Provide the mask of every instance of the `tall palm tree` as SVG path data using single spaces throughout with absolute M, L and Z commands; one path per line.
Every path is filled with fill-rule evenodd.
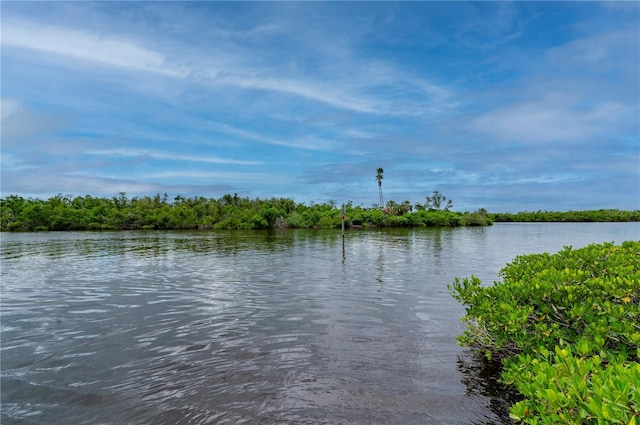
M 382 187 L 382 183 L 384 171 L 382 167 L 377 169 L 376 179 L 378 183 L 379 189 L 380 206 L 381 208 L 384 206 L 383 202 Z

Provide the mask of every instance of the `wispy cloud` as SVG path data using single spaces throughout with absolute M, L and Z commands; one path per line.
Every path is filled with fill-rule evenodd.
M 598 139 L 619 139 L 618 133 L 640 132 L 640 110 L 640 74 L 638 64 L 640 60 L 637 29 L 633 30 L 615 28 L 584 37 L 577 37 L 568 42 L 551 47 L 532 59 L 530 68 L 517 80 L 507 86 L 508 90 L 491 93 L 497 106 L 477 115 L 469 121 L 468 128 L 473 132 L 494 137 L 501 141 L 512 141 L 528 143 L 541 143 L 558 142 L 582 144 Z
M 55 113 L 49 112 L 41 112 L 31 108 L 19 99 L 2 97 L 0 101 L 1 118 L 0 123 L 2 143 L 5 147 L 24 144 L 25 138 L 37 135 L 47 134 L 60 128 L 64 122 L 64 118 Z
M 450 89 L 407 75 L 403 76 L 401 70 L 389 70 L 387 76 L 379 75 L 361 75 L 348 79 L 344 78 L 334 79 L 329 76 L 320 78 L 277 77 L 271 76 L 273 72 L 253 73 L 245 72 L 241 69 L 224 71 L 224 73 L 209 73 L 207 80 L 210 84 L 234 87 L 243 89 L 273 92 L 302 98 L 337 108 L 365 114 L 409 116 L 435 116 L 444 110 L 451 110 L 456 104 Z
M 175 77 L 184 77 L 188 74 L 185 69 L 170 65 L 165 56 L 158 52 L 142 47 L 138 43 L 111 35 L 99 35 L 87 31 L 44 25 L 34 22 L 19 20 L 8 20 L 3 22 L 1 45 L 8 47 L 21 48 L 68 57 L 77 60 L 91 62 L 133 70 L 157 73 Z
M 36 168 L 35 165 L 15 155 L 8 153 L 0 153 L 0 169 L 7 171 L 16 171 L 32 169 Z
M 501 2 L 488 7 L 480 2 L 465 4 L 464 8 L 466 17 L 475 17 L 475 19 L 460 19 L 454 26 L 454 35 L 456 40 L 466 46 L 475 49 L 480 49 L 485 50 L 494 49 L 519 38 L 523 35 L 522 22 L 524 19 L 521 15 L 518 7 L 510 2 Z
M 115 149 L 91 149 L 84 152 L 88 155 L 98 155 L 112 157 L 138 157 L 163 160 L 197 162 L 221 164 L 234 165 L 261 165 L 262 161 L 241 160 L 204 155 L 200 156 L 196 155 L 189 155 L 146 149 L 134 149 L 119 148 Z
M 625 111 L 621 105 L 615 103 L 603 104 L 587 109 L 581 108 L 579 104 L 571 105 L 563 104 L 552 98 L 547 100 L 508 106 L 488 112 L 472 120 L 469 124 L 469 128 L 473 131 L 492 136 L 504 141 L 511 141 L 531 143 L 569 142 L 578 144 L 597 136 L 610 134 L 615 127 L 618 119 Z
M 637 60 L 640 54 L 635 48 L 638 44 L 633 40 L 639 36 L 638 28 L 625 26 L 621 28 L 614 28 L 584 37 L 577 38 L 566 43 L 552 48 L 547 51 L 545 59 L 552 65 L 558 67 L 564 67 L 569 66 L 580 74 L 619 69 L 626 71 L 637 72 Z M 583 67 L 580 69 L 574 69 L 579 65 Z M 619 63 L 611 62 L 615 58 Z
M 225 182 L 210 184 L 164 183 L 134 179 L 106 177 L 93 174 L 51 174 L 30 171 L 30 179 L 24 179 L 12 172 L 3 172 L 3 179 L 9 178 L 12 182 L 11 186 L 12 190 L 8 193 L 3 187 L 2 196 L 19 193 L 25 196 L 41 197 L 46 196 L 53 196 L 58 193 L 67 193 L 79 195 L 89 194 L 100 196 L 112 196 L 120 192 L 124 192 L 131 196 L 169 192 L 175 194 L 200 194 L 204 191 L 211 193 L 238 190 L 235 185 Z
M 269 173 L 234 172 L 199 171 L 186 170 L 182 171 L 170 171 L 145 174 L 145 179 L 164 179 L 183 178 L 211 181 L 228 181 L 248 183 L 259 184 L 263 183 L 267 181 L 271 184 L 290 184 L 290 179 L 283 177 L 279 177 Z
M 546 175 L 524 178 L 519 178 L 511 182 L 511 184 L 531 184 L 531 183 L 544 185 L 549 184 L 557 184 L 562 183 L 575 182 L 584 180 L 584 177 L 579 177 L 573 174 L 566 175 L 562 174 L 558 175 Z
M 179 52 L 173 51 L 170 55 L 174 60 L 168 60 L 169 54 L 150 49 L 131 37 L 53 26 L 23 19 L 8 19 L 3 24 L 3 36 L 1 41 L 3 46 L 30 50 L 69 58 L 75 61 L 66 63 L 71 67 L 89 63 L 141 72 L 148 72 L 181 79 L 186 79 L 199 84 L 272 92 L 301 98 L 333 107 L 366 114 L 391 115 L 427 115 L 436 113 L 443 108 L 450 108 L 451 99 L 450 90 L 410 75 L 402 76 L 403 72 L 388 64 L 373 61 L 364 74 L 350 77 L 331 75 L 319 78 L 302 78 L 289 75 L 274 65 L 254 64 L 241 57 L 233 58 L 234 54 L 229 52 L 225 53 L 225 58 L 212 67 L 210 59 L 199 60 L 193 52 L 187 57 L 180 57 Z M 341 66 L 346 70 L 354 68 L 353 58 L 343 59 Z M 394 98 L 393 93 L 400 84 L 401 92 Z M 406 93 L 411 93 L 412 100 L 407 102 Z
M 317 140 L 309 141 L 304 137 L 291 136 L 290 138 L 275 138 L 263 135 L 264 134 L 246 130 L 226 124 L 208 121 L 208 123 L 221 132 L 251 141 L 272 145 L 299 149 L 318 150 L 334 150 L 336 147 L 336 143 L 329 141 L 321 141 Z

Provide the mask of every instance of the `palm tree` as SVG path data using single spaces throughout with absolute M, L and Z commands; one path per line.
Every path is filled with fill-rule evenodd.
M 377 169 L 376 179 L 378 183 L 379 189 L 380 207 L 384 206 L 383 202 L 382 189 L 382 183 L 384 171 L 382 167 Z

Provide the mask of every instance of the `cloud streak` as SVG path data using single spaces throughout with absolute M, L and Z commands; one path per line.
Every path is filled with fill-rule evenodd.
M 155 51 L 140 46 L 134 42 L 123 39 L 117 39 L 112 36 L 102 36 L 89 32 L 38 24 L 34 22 L 18 20 L 3 22 L 2 37 L 2 46 L 33 50 L 45 53 L 59 55 L 82 61 L 93 62 L 104 65 L 140 71 L 157 73 L 174 77 L 186 77 L 188 71 L 168 64 L 166 57 Z
M 472 120 L 469 125 L 471 131 L 486 134 L 505 141 L 515 141 L 527 143 L 549 143 L 564 142 L 580 144 L 597 136 L 604 136 L 610 134 L 617 124 L 620 117 L 626 115 L 626 110 L 622 105 L 614 103 L 604 103 L 586 110 L 576 105 L 563 105 L 557 100 L 551 99 L 547 101 L 534 102 L 506 107 L 488 112 Z
M 210 70 L 207 63 L 176 64 L 169 61 L 166 54 L 141 46 L 139 42 L 116 36 L 53 26 L 20 19 L 8 21 L 3 25 L 2 45 L 10 48 L 25 49 L 69 58 L 76 61 L 68 64 L 73 67 L 91 63 L 133 71 L 146 72 L 213 85 L 227 86 L 249 90 L 269 91 L 299 97 L 338 108 L 366 114 L 421 115 L 433 113 L 434 107 L 425 104 L 441 105 L 446 98 L 447 90 L 413 77 L 404 78 L 405 88 L 419 98 L 409 103 L 390 102 L 377 96 L 358 92 L 373 87 L 380 89 L 397 84 L 398 70 L 392 69 L 385 73 L 369 73 L 357 82 L 342 79 L 328 83 L 320 80 L 274 77 L 268 69 L 251 71 L 242 66 L 232 66 L 237 61 L 229 61 L 225 68 Z
M 88 155 L 95 155 L 111 157 L 136 157 L 163 160 L 210 163 L 215 164 L 240 165 L 246 165 L 251 166 L 264 164 L 260 161 L 242 160 L 209 156 L 188 155 L 152 150 L 119 148 L 117 149 L 92 149 L 85 152 Z

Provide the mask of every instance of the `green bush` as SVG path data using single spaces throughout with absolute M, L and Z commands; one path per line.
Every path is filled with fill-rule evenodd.
M 571 211 L 560 212 L 546 211 L 507 213 L 492 213 L 488 215 L 496 222 L 635 222 L 640 221 L 640 210 L 626 211 L 611 209 L 601 209 L 599 210 Z
M 492 221 L 490 217 L 484 212 L 480 210 L 472 213 L 465 213 L 462 218 L 463 225 L 468 226 L 484 226 L 491 225 Z
M 591 245 L 577 250 L 567 247 L 553 255 L 546 253 L 518 257 L 501 271 L 502 281 L 485 287 L 477 277 L 457 279 L 449 288 L 456 299 L 467 306 L 463 319 L 468 329 L 458 338 L 461 344 L 475 348 L 487 356 L 503 359 L 503 381 L 513 386 L 527 398 L 512 407 L 512 418 L 531 424 L 633 423 L 640 412 L 640 401 L 632 395 L 640 388 L 640 265 L 640 242 L 626 242 L 617 246 L 610 243 Z
M 635 419 L 640 413 L 640 366 L 639 362 L 613 361 L 608 362 L 598 355 L 585 355 L 584 352 L 574 354 L 571 345 L 555 346 L 553 352 L 541 348 L 537 355 L 521 355 L 506 367 L 502 377 L 505 382 L 514 386 L 526 398 L 512 406 L 510 415 L 512 419 L 531 424 L 620 424 L 630 425 L 635 423 Z
M 88 195 L 74 197 L 60 194 L 46 200 L 28 199 L 13 195 L 0 199 L 0 231 L 71 230 L 98 230 L 102 229 L 125 230 L 214 229 L 259 229 L 289 227 L 312 228 L 335 228 L 341 226 L 342 209 L 333 201 L 326 203 L 297 204 L 294 200 L 283 198 L 259 199 L 242 198 L 237 195 L 225 195 L 218 199 L 199 197 L 185 198 L 179 195 L 171 202 L 166 195 L 160 195 L 128 198 L 124 192 L 111 198 L 95 198 Z M 468 222 L 471 226 L 482 222 L 464 220 L 462 213 L 434 209 L 412 213 L 408 200 L 400 204 L 390 201 L 384 211 L 378 207 L 365 208 L 360 206 L 354 207 L 351 202 L 346 204 L 346 225 L 369 227 L 416 226 L 457 226 Z

